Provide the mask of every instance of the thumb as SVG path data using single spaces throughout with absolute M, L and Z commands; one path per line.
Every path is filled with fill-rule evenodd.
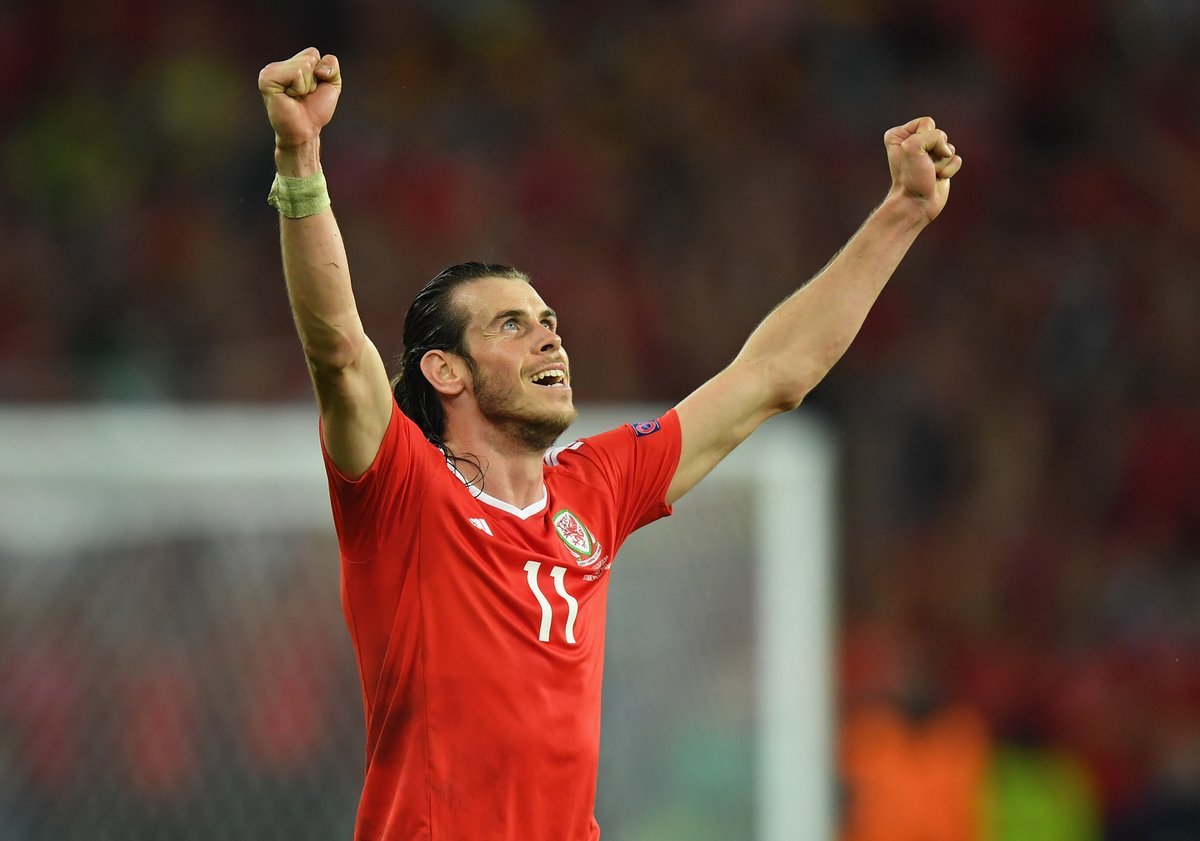
M 935 120 L 927 115 L 910 120 L 906 123 L 888 130 L 883 137 L 886 146 L 897 146 L 910 137 L 917 134 L 930 131 L 936 128 Z
M 338 62 L 336 57 L 332 55 L 326 55 L 318 62 L 313 71 L 314 88 L 306 98 L 317 112 L 325 112 L 331 116 L 342 89 L 342 79 Z
M 314 76 L 320 81 L 340 88 L 342 83 L 338 59 L 333 54 L 328 54 L 321 58 L 314 70 Z
M 303 50 L 282 64 L 285 80 L 283 92 L 290 97 L 296 98 L 303 97 L 313 92 L 317 84 L 313 71 L 320 57 L 319 51 L 314 47 L 310 47 Z

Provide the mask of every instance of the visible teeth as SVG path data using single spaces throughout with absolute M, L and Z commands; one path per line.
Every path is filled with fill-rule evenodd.
M 565 380 L 565 373 L 560 370 L 553 370 L 553 369 L 538 373 L 531 378 L 532 382 L 537 383 L 547 383 L 553 385 L 563 385 Z

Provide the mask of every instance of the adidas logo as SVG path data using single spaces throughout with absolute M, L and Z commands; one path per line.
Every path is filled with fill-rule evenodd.
M 469 522 L 477 528 L 490 536 L 494 536 L 487 522 L 482 518 L 469 518 Z

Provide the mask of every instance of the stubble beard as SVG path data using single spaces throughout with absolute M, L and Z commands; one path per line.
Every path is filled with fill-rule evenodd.
M 540 412 L 520 406 L 519 394 L 513 389 L 506 389 L 500 382 L 477 370 L 475 378 L 475 397 L 478 408 L 483 417 L 514 441 L 533 452 L 541 453 L 550 448 L 577 417 L 577 411 L 570 406 L 559 409 L 547 409 Z

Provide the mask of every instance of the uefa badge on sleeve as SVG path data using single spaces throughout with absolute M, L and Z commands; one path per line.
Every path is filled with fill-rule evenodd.
M 659 421 L 655 419 L 632 424 L 630 425 L 638 438 L 658 432 L 661 428 Z

